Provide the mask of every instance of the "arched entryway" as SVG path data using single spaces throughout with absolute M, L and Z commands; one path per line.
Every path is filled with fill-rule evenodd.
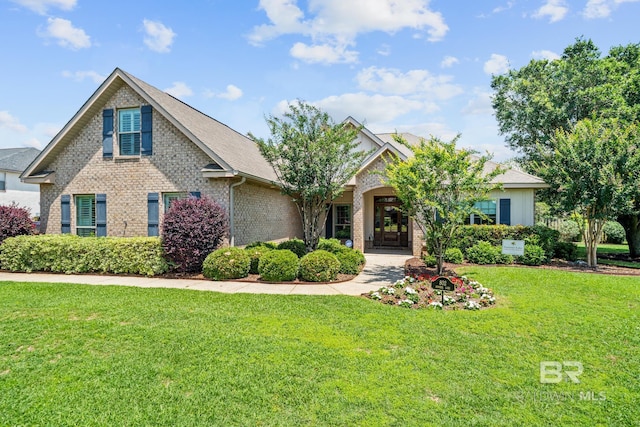
M 375 196 L 373 214 L 374 234 L 373 247 L 408 247 L 409 241 L 409 218 L 400 208 L 401 204 L 397 197 L 393 196 Z

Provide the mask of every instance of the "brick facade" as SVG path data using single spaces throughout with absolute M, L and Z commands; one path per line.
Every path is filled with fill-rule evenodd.
M 61 232 L 61 194 L 71 195 L 71 230 L 75 235 L 75 195 L 105 193 L 107 202 L 107 235 L 112 236 L 147 236 L 147 195 L 151 192 L 160 193 L 160 213 L 164 212 L 162 193 L 196 191 L 215 200 L 229 212 L 230 179 L 209 179 L 202 176 L 201 169 L 211 162 L 211 158 L 193 143 L 157 111 L 153 110 L 153 154 L 149 156 L 118 157 L 117 138 L 114 138 L 114 159 L 104 159 L 102 153 L 102 109 L 99 110 L 57 154 L 51 164 L 45 165 L 42 169 L 56 171 L 55 184 L 41 184 L 41 230 L 46 233 L 56 234 Z M 294 221 L 281 219 L 290 217 L 295 206 L 275 190 L 248 184 L 236 188 L 237 245 L 256 240 L 272 240 L 298 235 Z M 133 90 L 124 84 L 101 108 L 117 108 L 137 107 L 148 103 Z M 275 223 L 268 223 L 270 217 Z

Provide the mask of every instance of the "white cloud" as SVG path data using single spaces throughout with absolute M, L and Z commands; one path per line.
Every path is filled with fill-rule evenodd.
M 416 111 L 431 112 L 433 108 L 432 104 L 422 102 L 416 100 L 412 100 L 399 96 L 386 96 L 378 94 L 371 95 L 361 92 L 357 93 L 349 93 L 336 96 L 331 96 L 312 103 L 328 113 L 337 120 L 341 120 L 357 112 L 362 117 L 355 117 L 358 121 L 377 122 L 392 122 L 398 117 L 408 113 Z
M 36 138 L 31 138 L 27 140 L 22 142 L 22 145 L 27 147 L 31 147 L 39 149 L 41 149 L 43 148 L 43 144 Z
M 452 83 L 452 77 L 444 75 L 435 76 L 426 70 L 413 70 L 403 73 L 400 70 L 388 68 L 369 67 L 360 71 L 356 77 L 359 87 L 365 90 L 387 94 L 398 95 L 406 95 L 437 99 L 441 100 L 451 98 L 463 92 L 461 87 Z
M 94 83 L 99 84 L 103 82 L 106 78 L 106 76 L 100 74 L 94 71 L 77 71 L 73 72 L 69 71 L 63 71 L 62 73 L 63 77 L 70 78 L 76 81 L 80 82 L 88 78 L 94 82 Z
M 12 0 L 13 2 L 25 7 L 33 11 L 42 15 L 46 14 L 49 8 L 58 8 L 65 11 L 72 10 L 75 6 L 78 0 Z
M 48 18 L 48 24 L 46 31 L 39 34 L 40 36 L 54 38 L 60 46 L 76 50 L 83 48 L 87 48 L 91 46 L 91 41 L 89 36 L 82 29 L 74 27 L 70 21 L 62 18 Z
M 327 44 L 315 45 L 310 46 L 300 42 L 294 44 L 290 51 L 291 56 L 302 61 L 309 63 L 321 63 L 325 64 L 340 63 L 352 63 L 357 61 L 357 52 L 348 50 L 347 51 L 346 46 L 339 46 Z
M 624 3 L 628 3 L 640 1 L 640 0 L 589 0 L 584 8 L 582 13 L 585 18 L 590 19 L 605 18 L 610 16 L 614 9 L 616 9 L 620 4 Z
M 483 68 L 485 73 L 491 75 L 502 74 L 508 71 L 509 65 L 507 57 L 503 55 L 497 54 L 492 54 L 489 60 L 486 61 Z
M 542 59 L 546 59 L 550 61 L 560 59 L 560 55 L 559 55 L 554 52 L 547 50 L 542 50 L 540 51 L 533 51 L 531 55 L 533 59 L 539 60 Z
M 470 99 L 462 111 L 465 115 L 491 115 L 493 111 L 491 96 L 491 92 L 489 92 L 482 90 L 476 89 L 474 92 L 474 97 Z
M 0 128 L 4 128 L 10 130 L 21 133 L 24 133 L 28 131 L 27 127 L 25 125 L 21 124 L 19 120 L 13 116 L 7 111 L 0 111 Z
M 177 98 L 182 98 L 187 97 L 193 95 L 193 91 L 186 83 L 178 81 L 179 82 L 174 82 L 172 86 L 166 89 L 165 88 L 165 92 Z
M 346 46 L 354 46 L 358 35 L 378 31 L 394 33 L 404 29 L 411 29 L 426 33 L 430 41 L 441 41 L 449 29 L 441 14 L 428 9 L 429 0 L 352 0 L 347 2 L 343 0 L 312 0 L 308 2 L 308 16 L 299 8 L 296 0 L 260 0 L 259 8 L 266 13 L 269 23 L 254 27 L 248 38 L 250 44 L 259 45 L 285 34 L 295 34 L 311 38 L 312 44 L 298 43 L 291 49 L 291 54 L 298 54 L 300 58 L 322 58 L 321 63 L 331 59 L 340 62 L 352 62 L 357 53 L 346 50 Z
M 378 54 L 382 56 L 389 56 L 391 53 L 391 49 L 390 45 L 386 44 L 384 44 L 380 46 L 380 47 L 377 51 Z
M 459 63 L 459 61 L 456 57 L 450 56 L 445 56 L 441 62 L 440 66 L 443 68 L 449 68 L 458 63 Z
M 545 4 L 542 5 L 533 15 L 534 18 L 541 18 L 549 17 L 549 22 L 552 23 L 562 20 L 565 17 L 569 10 L 564 0 L 546 0 Z
M 231 101 L 235 101 L 243 96 L 243 91 L 239 88 L 232 84 L 226 86 L 226 91 L 222 93 L 215 93 L 208 91 L 205 94 L 206 97 L 215 97 Z
M 143 20 L 144 30 L 146 35 L 144 38 L 144 44 L 153 51 L 161 53 L 166 53 L 170 52 L 170 48 L 176 35 L 171 28 L 167 27 L 159 21 L 153 21 L 145 19 Z

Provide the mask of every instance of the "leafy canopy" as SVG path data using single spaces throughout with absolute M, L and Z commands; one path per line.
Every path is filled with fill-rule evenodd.
M 505 171 L 499 167 L 489 168 L 490 155 L 478 156 L 474 150 L 455 148 L 460 134 L 450 142 L 444 142 L 437 138 L 421 139 L 418 145 L 409 145 L 400 135 L 394 135 L 395 140 L 411 149 L 413 155 L 405 160 L 396 156 L 389 159 L 385 169 L 387 184 L 393 187 L 405 210 L 413 218 L 424 234 L 428 249 L 432 249 L 438 261 L 438 274 L 442 273 L 442 260 L 451 239 L 455 232 L 472 213 L 487 218 L 480 210 L 475 207 L 476 203 L 488 199 L 490 192 L 502 186 L 493 180 Z

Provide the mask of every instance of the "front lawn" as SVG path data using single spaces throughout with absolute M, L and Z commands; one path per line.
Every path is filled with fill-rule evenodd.
M 598 264 L 607 265 L 611 265 L 630 268 L 640 268 L 640 263 L 632 260 L 616 259 L 608 259 L 605 257 L 610 256 L 614 257 L 619 256 L 629 255 L 629 247 L 625 244 L 608 244 L 602 243 L 598 245 L 597 251 L 598 257 Z M 585 244 L 581 242 L 577 244 L 578 246 L 578 258 L 586 261 L 586 251 Z
M 347 296 L 287 296 L 228 294 L 182 290 L 0 282 L 0 425 L 492 425 L 631 425 L 640 419 L 640 280 L 636 277 L 615 277 L 516 267 L 468 267 L 461 272 L 494 289 L 499 301 L 495 308 L 479 311 L 417 311 Z M 584 369 L 577 383 L 541 384 L 540 361 L 580 362 Z

